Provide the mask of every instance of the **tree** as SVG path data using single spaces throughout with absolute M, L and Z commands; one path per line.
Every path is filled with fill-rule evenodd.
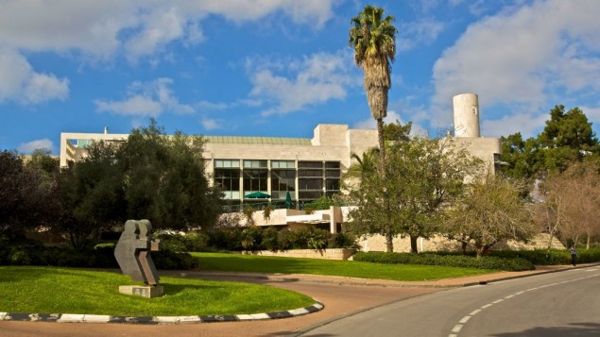
M 585 237 L 586 247 L 589 247 L 592 236 L 600 234 L 600 186 L 599 167 L 593 163 L 575 163 L 563 172 L 551 174 L 542 185 L 543 201 L 536 206 L 536 222 L 547 232 L 552 235 L 559 235 L 567 245 L 578 243 L 581 237 Z
M 53 229 L 67 238 L 73 248 L 82 250 L 93 246 L 103 231 L 108 230 L 111 226 L 125 221 L 125 202 L 123 186 L 123 174 L 116 159 L 117 147 L 100 141 L 88 147 L 88 157 L 62 170 L 58 178 L 56 195 L 58 204 L 57 214 L 53 225 Z
M 448 209 L 445 223 L 445 227 L 451 238 L 456 238 L 465 243 L 473 244 L 478 258 L 500 241 L 509 239 L 520 240 L 528 240 L 535 232 L 535 227 L 532 222 L 529 212 L 520 196 L 519 186 L 507 179 L 499 177 L 488 176 L 486 179 L 476 180 L 470 185 L 467 192 L 457 205 Z
M 394 191 L 399 195 L 394 199 L 400 201 L 401 223 L 399 224 L 402 231 L 410 237 L 411 247 L 411 252 L 418 253 L 417 244 L 418 237 L 428 238 L 433 234 L 439 231 L 447 207 L 463 194 L 465 182 L 481 175 L 483 167 L 482 161 L 472 157 L 463 149 L 456 148 L 449 138 L 437 139 L 430 139 L 415 137 L 411 141 L 395 143 L 390 149 L 387 180 L 396 180 L 395 185 L 400 187 Z
M 386 251 L 393 251 L 393 237 L 397 235 L 408 235 L 411 239 L 411 251 L 417 253 L 417 237 L 428 237 L 436 231 L 445 207 L 461 194 L 466 176 L 477 174 L 477 170 L 481 167 L 481 163 L 467 155 L 465 151 L 454 147 L 447 139 L 430 140 L 423 138 L 414 138 L 407 141 L 405 137 L 411 130 L 396 124 L 393 130 L 405 130 L 400 133 L 387 133 L 397 135 L 387 142 L 388 159 L 386 163 L 384 176 L 380 174 L 376 166 L 378 151 L 374 150 L 365 152 L 361 158 L 354 156 L 358 163 L 351 166 L 344 180 L 350 180 L 352 184 L 347 184 L 351 198 L 358 207 L 351 212 L 352 222 L 349 226 L 357 234 L 380 234 L 386 237 Z M 391 129 L 386 125 L 385 130 Z
M 220 210 L 220 193 L 209 186 L 205 173 L 205 165 L 202 155 L 204 140 L 200 137 L 187 136 L 179 132 L 168 138 L 153 120 L 148 127 L 133 130 L 127 141 L 120 147 L 117 157 L 124 176 L 124 187 L 128 218 L 147 218 L 158 228 L 185 229 L 213 226 Z
M 520 133 L 501 138 L 502 150 L 501 160 L 508 164 L 502 167 L 501 171 L 504 175 L 516 178 L 524 178 L 532 181 L 536 178 L 543 178 L 554 172 L 562 172 L 572 163 L 593 160 L 600 160 L 600 146 L 590 123 L 582 110 L 576 107 L 565 112 L 565 106 L 557 105 L 550 112 L 550 119 L 546 121 L 545 128 L 538 136 L 523 140 Z
M 385 160 L 384 127 L 383 118 L 387 116 L 388 93 L 391 86 L 391 65 L 396 53 L 395 40 L 396 29 L 393 24 L 394 17 L 388 16 L 384 17 L 384 9 L 368 5 L 353 19 L 349 35 L 349 42 L 354 51 L 355 63 L 364 70 L 364 84 L 367 94 L 368 103 L 373 117 L 377 123 L 379 146 L 381 152 L 379 169 L 382 174 Z
M 50 216 L 49 207 L 52 202 L 52 193 L 53 185 L 49 183 L 44 183 L 44 178 L 39 171 L 23 164 L 22 160 L 15 152 L 3 151 L 0 154 L 0 235 L 7 236 L 11 238 L 22 236 L 28 230 L 40 226 L 49 224 L 50 220 Z

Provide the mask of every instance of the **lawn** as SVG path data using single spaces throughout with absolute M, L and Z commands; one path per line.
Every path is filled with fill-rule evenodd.
M 114 272 L 96 271 L 78 269 L 43 267 L 24 267 L 0 266 L 0 312 L 75 313 L 136 316 L 181 315 L 238 314 L 269 312 L 299 308 L 314 304 L 313 300 L 302 294 L 267 286 L 233 282 L 220 282 L 186 278 L 168 277 L 161 277 L 161 283 L 165 288 L 166 296 L 150 299 L 119 294 L 117 286 L 132 284 L 129 277 Z
M 275 257 L 267 257 L 229 253 L 203 253 L 195 252 L 191 254 L 199 259 L 200 269 L 218 271 L 228 271 L 289 274 L 293 273 L 306 274 L 331 275 L 378 279 L 386 279 L 404 281 L 420 281 L 476 275 L 494 272 L 494 270 L 440 266 L 394 264 L 383 264 L 363 262 L 310 259 Z

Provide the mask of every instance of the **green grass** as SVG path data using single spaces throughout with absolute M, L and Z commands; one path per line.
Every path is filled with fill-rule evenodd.
M 117 273 L 79 269 L 40 267 L 11 267 L 0 267 L 0 311 L 50 313 L 76 313 L 139 316 L 178 315 L 238 314 L 268 312 L 293 309 L 306 306 L 315 302 L 308 297 L 294 292 L 267 286 L 233 282 L 220 282 L 197 279 L 170 277 L 161 277 L 161 283 L 165 288 L 166 296 L 150 299 L 119 294 L 117 286 L 132 284 L 129 277 Z
M 386 279 L 404 281 L 414 281 L 433 280 L 483 274 L 495 271 L 478 269 L 438 266 L 395 264 L 384 264 L 350 261 L 341 261 L 276 257 L 268 257 L 223 253 L 205 253 L 193 252 L 193 256 L 199 258 L 199 268 L 204 270 L 270 273 L 281 273 L 288 274 L 293 273 L 342 276 L 377 279 Z

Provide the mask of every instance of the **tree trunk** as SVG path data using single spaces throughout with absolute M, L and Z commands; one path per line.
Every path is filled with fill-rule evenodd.
M 418 236 L 414 235 L 410 235 L 411 253 L 417 254 L 418 253 L 418 249 L 417 244 Z
M 468 243 L 465 241 L 461 241 L 461 248 L 463 255 L 466 255 Z
M 378 170 L 380 175 L 384 176 L 385 174 L 385 165 L 386 155 L 385 144 L 384 129 L 384 125 L 383 118 L 379 118 L 375 121 L 377 121 L 378 143 L 379 141 L 380 156 L 378 166 Z
M 586 250 L 589 250 L 590 246 L 590 235 L 591 234 L 587 233 L 586 244 Z
M 386 252 L 390 253 L 393 252 L 393 234 L 391 229 L 389 225 L 388 225 L 386 229 L 386 233 L 385 238 L 386 236 Z

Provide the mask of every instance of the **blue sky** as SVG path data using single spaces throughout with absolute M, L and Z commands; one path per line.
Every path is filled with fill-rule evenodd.
M 362 85 L 362 73 L 355 65 L 347 42 L 350 20 L 367 2 L 336 0 L 208 0 L 188 1 L 78 0 L 32 1 L 0 0 L 0 148 L 29 152 L 35 148 L 47 148 L 57 153 L 60 132 L 101 132 L 106 125 L 112 133 L 126 133 L 155 117 L 168 133 L 179 130 L 189 134 L 310 137 L 317 123 L 343 123 L 355 127 L 373 127 Z M 451 96 L 464 92 L 479 93 L 483 135 L 498 136 L 519 131 L 528 136 L 536 134 L 543 126 L 550 108 L 556 104 L 582 107 L 598 133 L 600 121 L 600 19 L 600 1 L 498 1 L 426 0 L 420 1 L 371 1 L 396 18 L 398 54 L 393 65 L 393 85 L 390 91 L 389 118 L 414 122 L 417 131 L 434 136 L 452 128 Z

